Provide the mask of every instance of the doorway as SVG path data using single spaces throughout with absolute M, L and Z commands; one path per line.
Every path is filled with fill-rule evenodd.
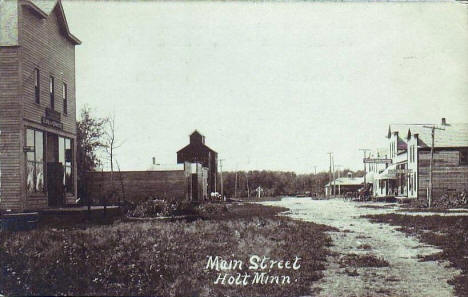
M 47 183 L 48 201 L 48 205 L 51 206 L 59 207 L 64 205 L 64 188 L 63 183 L 64 169 L 63 165 L 59 161 L 59 154 L 58 135 L 50 133 L 47 133 L 46 152 L 47 168 Z

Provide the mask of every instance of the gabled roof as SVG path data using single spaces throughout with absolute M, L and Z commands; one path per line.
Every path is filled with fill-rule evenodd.
M 206 149 L 214 153 L 218 153 L 212 149 L 205 144 L 201 143 L 199 144 L 195 143 L 189 143 L 189 144 L 185 146 L 181 149 L 176 152 L 177 153 L 187 150 L 194 147 L 195 146 L 201 147 Z
M 198 130 L 194 130 L 190 135 L 190 136 L 195 135 L 199 135 L 203 137 L 205 136 L 201 134 Z
M 435 126 L 444 130 L 435 129 L 434 146 L 437 147 L 468 147 L 468 123 L 450 123 L 452 124 L 440 125 Z M 398 136 L 406 143 L 410 137 L 418 136 L 418 145 L 422 147 L 430 147 L 432 142 L 431 129 L 426 127 L 434 126 L 431 124 L 391 124 L 389 127 L 389 133 L 398 132 Z
M 0 0 L 0 46 L 15 46 L 19 45 L 18 34 L 18 5 L 25 7 L 27 7 L 35 12 L 40 18 L 46 18 L 57 9 L 59 22 L 60 22 L 66 37 L 75 45 L 81 44 L 81 41 L 70 32 L 63 8 L 60 0 Z
M 445 130 L 436 129 L 434 135 L 434 147 L 444 148 L 455 147 L 468 147 L 468 123 L 455 123 L 453 124 L 441 125 L 437 127 Z M 430 147 L 432 141 L 431 128 L 423 128 L 414 133 L 412 128 L 410 132 L 414 135 L 417 134 L 418 140 L 418 146 L 425 147 Z

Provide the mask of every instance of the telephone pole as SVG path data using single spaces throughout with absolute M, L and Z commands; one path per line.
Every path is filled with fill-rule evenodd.
M 235 188 L 234 197 L 237 197 L 237 187 L 238 177 L 238 173 L 236 169 L 235 178 Z
M 328 152 L 329 158 L 329 190 L 331 193 L 332 186 L 331 188 L 332 184 L 332 156 L 333 152 Z
M 332 170 L 333 186 L 333 194 L 335 197 L 336 193 L 336 181 L 335 170 L 334 155 L 332 155 Z
M 222 169 L 223 161 L 226 159 L 221 159 L 219 160 L 220 170 L 220 184 L 221 196 L 224 201 L 224 196 L 223 179 L 223 173 Z
M 445 130 L 445 129 L 437 127 L 434 125 L 430 126 L 424 126 L 422 127 L 431 129 L 431 149 L 430 168 L 429 184 L 428 199 L 428 205 L 429 209 L 432 205 L 433 193 L 433 166 L 434 146 L 435 129 L 441 130 Z
M 339 168 L 341 168 L 344 166 L 340 165 L 336 165 L 336 168 L 338 168 L 337 171 L 337 177 L 339 180 L 340 176 L 340 172 Z M 338 195 L 341 195 L 341 187 L 339 183 L 338 186 Z
M 366 186 L 366 162 L 365 164 L 364 159 L 366 159 L 366 155 L 367 151 L 370 151 L 370 149 L 360 149 L 358 150 L 363 151 L 363 156 L 364 172 L 364 179 L 363 177 L 364 186 Z

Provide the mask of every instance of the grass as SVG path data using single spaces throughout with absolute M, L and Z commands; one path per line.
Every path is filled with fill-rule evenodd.
M 353 267 L 388 267 L 389 263 L 384 259 L 370 254 L 361 254 L 349 253 L 351 254 L 343 255 L 339 260 L 340 267 L 348 267 L 346 268 Z
M 79 228 L 46 227 L 28 232 L 0 233 L 0 294 L 9 295 L 131 295 L 178 296 L 294 296 L 311 294 L 311 284 L 321 278 L 331 239 L 325 232 L 331 230 L 329 227 L 308 222 L 295 221 L 275 215 L 285 209 L 252 204 L 230 204 L 223 211 L 216 206 L 210 211 L 204 211 L 203 218 L 195 221 L 157 221 L 135 222 L 116 221 L 107 225 L 81 224 Z M 266 273 L 273 275 L 289 275 L 291 284 L 251 284 L 244 286 L 214 284 L 218 272 L 206 269 L 207 256 L 219 256 L 225 259 L 239 259 L 246 262 L 251 255 L 266 256 L 276 260 L 287 260 L 301 257 L 299 270 L 280 270 L 274 268 Z
M 443 252 L 421 258 L 426 261 L 437 260 L 449 260 L 453 266 L 461 270 L 462 274 L 456 277 L 452 282 L 458 296 L 468 296 L 468 216 L 441 216 L 437 215 L 431 216 L 409 216 L 398 214 L 383 214 L 381 215 L 371 215 L 365 216 L 373 221 L 381 223 L 386 223 L 397 226 L 401 226 L 399 230 L 411 235 L 418 237 L 421 241 L 441 248 Z

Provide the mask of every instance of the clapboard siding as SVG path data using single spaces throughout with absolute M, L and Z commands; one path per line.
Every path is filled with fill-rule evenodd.
M 460 160 L 460 152 L 456 150 L 452 150 L 448 151 L 434 151 L 433 174 L 433 190 L 434 198 L 438 198 L 443 194 L 447 192 L 461 192 L 468 189 L 468 166 L 459 164 Z M 427 199 L 427 188 L 429 187 L 430 173 L 430 160 L 431 156 L 430 151 L 419 151 L 418 168 L 418 196 L 423 199 Z
M 24 125 L 72 139 L 76 150 L 76 108 L 75 85 L 75 54 L 74 45 L 65 35 L 63 26 L 60 22 L 57 14 L 60 13 L 57 6 L 46 19 L 42 19 L 27 7 L 22 7 L 19 21 L 20 25 L 21 65 L 23 86 L 21 95 L 24 103 Z M 55 102 L 54 110 L 60 113 L 63 130 L 42 126 L 41 119 L 45 114 L 46 108 L 51 108 L 49 88 L 49 77 L 54 76 L 54 94 Z M 47 196 L 25 198 L 25 209 L 40 209 L 48 207 Z M 34 68 L 40 69 L 40 100 L 39 104 L 35 102 L 34 85 Z M 63 111 L 63 105 L 62 86 L 63 82 L 67 84 L 67 115 Z M 74 204 L 76 199 L 75 195 L 66 197 L 65 203 Z M 77 185 L 76 174 L 76 166 L 74 166 L 75 188 L 75 194 Z
M 55 110 L 61 113 L 64 131 L 72 134 L 76 134 L 76 109 L 75 86 L 75 56 L 74 45 L 65 36 L 60 26 L 56 13 L 52 12 L 47 19 L 42 20 L 27 7 L 22 7 L 20 36 L 22 69 L 22 77 L 24 85 L 23 91 L 24 107 L 24 117 L 29 120 L 40 123 L 47 107 L 50 108 L 49 77 L 53 76 L 55 80 L 54 93 L 55 91 Z M 34 90 L 34 68 L 38 68 L 40 72 L 40 104 L 35 103 Z M 63 114 L 62 86 L 63 82 L 67 84 L 68 92 L 68 115 Z
M 143 200 L 150 197 L 162 199 L 173 198 L 184 199 L 186 187 L 186 174 L 184 170 L 178 170 L 174 171 L 136 171 L 114 172 L 113 177 L 114 188 L 117 196 L 111 200 L 106 202 L 111 203 L 115 203 L 118 199 L 123 200 L 123 193 L 125 193 L 125 200 L 136 202 Z M 87 177 L 88 181 L 88 191 L 92 200 L 96 202 L 101 202 L 104 196 L 106 196 L 110 193 L 112 188 L 111 183 L 110 172 L 89 172 Z
M 0 139 L 0 208 L 18 210 L 46 208 L 48 203 L 47 195 L 26 197 L 26 162 L 23 150 L 25 139 L 25 128 L 30 127 L 73 139 L 76 152 L 76 109 L 75 86 L 75 45 L 66 34 L 60 7 L 56 7 L 46 18 L 42 18 L 28 7 L 20 4 L 18 6 L 18 46 L 6 47 L 0 47 L 0 129 L 2 133 Z M 50 107 L 49 80 L 50 75 L 55 78 L 55 110 L 61 113 L 62 130 L 42 125 L 41 120 L 45 114 L 46 108 Z M 40 104 L 35 103 L 34 88 L 34 68 L 40 69 Z M 62 83 L 67 83 L 68 95 L 68 115 L 63 115 Z M 66 201 L 71 203 L 75 202 L 76 196 L 69 196 Z M 74 166 L 75 188 L 76 194 L 76 166 Z
M 21 128 L 21 102 L 18 98 L 19 66 L 19 47 L 0 47 L 0 132 L 0 208 L 5 209 L 21 209 L 21 193 L 20 188 L 21 184 L 20 169 Z

